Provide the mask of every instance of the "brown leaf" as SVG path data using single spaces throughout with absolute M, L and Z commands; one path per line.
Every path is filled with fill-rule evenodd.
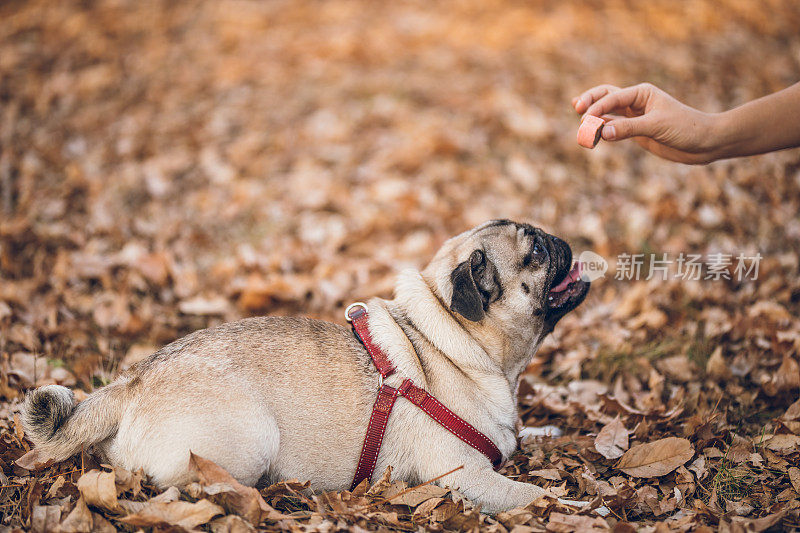
M 637 506 L 637 510 L 641 513 L 651 512 L 655 517 L 661 514 L 661 510 L 658 499 L 658 492 L 652 485 L 645 485 L 636 490 Z
M 800 436 L 791 434 L 779 434 L 772 437 L 763 444 L 769 450 L 782 454 L 793 451 L 796 447 L 800 446 Z
M 118 496 L 124 492 L 131 492 L 134 497 L 138 495 L 141 490 L 141 483 L 144 476 L 143 472 L 141 469 L 135 472 L 128 471 L 122 468 L 117 467 L 113 469 L 115 479 L 115 483 Z
M 514 526 L 528 523 L 533 517 L 533 513 L 525 509 L 518 508 L 498 513 L 495 518 L 510 530 L 514 528 Z
M 16 460 L 15 464 L 27 470 L 36 471 L 44 468 L 51 464 L 52 460 L 43 456 L 38 448 L 34 448 Z
M 588 531 L 586 532 L 609 530 L 610 528 L 607 522 L 603 519 L 598 517 L 594 518 L 588 516 L 574 515 L 569 515 L 553 512 L 550 515 L 546 530 L 557 533 L 572 533 L 578 531 Z
M 366 494 L 371 495 L 382 495 L 386 498 L 385 492 L 391 486 L 391 481 L 392 467 L 388 466 L 383 473 L 379 479 L 367 490 Z
M 800 495 L 800 468 L 794 467 L 790 467 L 787 472 L 791 483 L 795 491 Z
M 236 515 L 229 515 L 212 520 L 209 525 L 212 533 L 250 533 L 256 531 L 254 527 L 247 521 Z
M 120 512 L 121 508 L 118 503 L 114 472 L 107 472 L 96 470 L 92 470 L 85 473 L 78 479 L 77 486 L 81 494 L 87 505 L 92 505 L 113 512 Z
M 230 303 L 224 297 L 208 297 L 197 296 L 181 302 L 178 307 L 181 313 L 192 315 L 222 315 L 227 313 L 230 308 Z
M 414 511 L 412 515 L 414 521 L 419 521 L 419 520 L 430 516 L 434 509 L 445 500 L 444 498 L 436 497 L 427 499 L 419 505 Z
M 800 385 L 800 366 L 796 360 L 789 355 L 785 354 L 781 365 L 777 370 L 772 373 L 771 379 L 768 383 L 764 384 L 764 391 L 771 396 L 786 391 L 797 389 Z
M 684 498 L 693 494 L 695 490 L 695 484 L 694 477 L 690 471 L 684 466 L 682 465 L 677 468 L 675 478 L 676 485 L 680 491 Z
M 528 475 L 532 477 L 540 477 L 544 479 L 550 480 L 557 481 L 561 480 L 561 475 L 558 469 L 541 469 L 537 470 L 532 470 L 528 472 Z
M 408 491 L 389 498 L 390 503 L 394 505 L 407 505 L 410 507 L 415 507 L 432 498 L 442 498 L 449 493 L 449 489 L 443 488 L 436 485 L 429 484 L 414 488 Z
M 61 524 L 60 528 L 60 532 L 65 533 L 86 533 L 91 532 L 93 525 L 93 519 L 92 514 L 89 510 L 83 498 L 78 499 L 74 508 Z
M 55 531 L 59 524 L 61 516 L 61 508 L 56 505 L 49 505 L 45 506 L 35 505 L 32 510 L 31 519 L 31 531 L 35 533 L 46 533 L 51 531 Z
M 63 475 L 59 475 L 48 490 L 46 498 L 52 498 L 56 496 L 59 490 L 65 484 L 66 480 Z
M 445 499 L 440 504 L 436 506 L 432 512 L 430 517 L 433 522 L 440 523 L 446 522 L 452 518 L 457 514 L 460 514 L 464 512 L 464 506 L 463 502 L 455 502 L 450 499 Z
M 669 437 L 649 443 L 637 445 L 633 447 L 625 453 L 615 467 L 634 477 L 658 477 L 668 474 L 692 458 L 694 451 L 688 439 Z
M 138 343 L 132 345 L 128 350 L 124 358 L 120 363 L 120 368 L 124 370 L 138 362 L 148 357 L 159 349 L 157 347 L 151 344 L 144 344 Z
M 168 488 L 168 489 L 162 493 L 149 499 L 148 502 L 155 502 L 168 503 L 172 501 L 176 501 L 180 499 L 180 492 L 175 486 Z
M 780 522 L 786 514 L 786 509 L 777 513 L 772 514 L 756 519 L 750 519 L 739 517 L 731 518 L 732 525 L 737 526 L 733 531 L 744 531 L 757 533 L 765 531 L 769 529 Z
M 93 526 L 92 527 L 92 533 L 117 533 L 117 528 L 103 516 L 97 513 L 92 513 Z
M 800 420 L 800 398 L 788 407 L 786 411 L 782 416 L 781 419 L 788 421 Z
M 127 524 L 138 527 L 149 527 L 158 526 L 163 524 L 181 527 L 185 529 L 192 529 L 202 524 L 208 523 L 214 516 L 224 514 L 223 508 L 205 499 L 193 503 L 182 501 L 177 501 L 166 503 L 147 503 L 143 509 L 119 520 Z
M 122 499 L 118 501 L 119 505 L 128 513 L 137 513 L 146 507 L 150 503 L 168 503 L 180 500 L 181 493 L 174 485 L 162 493 L 149 499 L 145 502 L 133 501 Z
M 267 504 L 260 494 L 255 488 L 242 485 L 225 470 L 214 463 L 193 453 L 190 453 L 190 468 L 195 470 L 206 494 L 229 511 L 241 516 L 256 526 L 263 518 L 273 513 L 280 514 Z
M 717 346 L 713 351 L 706 365 L 706 372 L 712 379 L 726 380 L 731 378 L 732 374 L 728 364 L 722 354 L 722 346 Z
M 697 366 L 685 355 L 678 355 L 667 357 L 656 362 L 656 366 L 666 375 L 676 381 L 685 383 L 697 378 Z
M 618 415 L 614 420 L 602 428 L 595 439 L 594 445 L 596 450 L 607 459 L 616 459 L 622 456 L 628 448 L 629 442 L 628 438 L 629 432 L 622 423 Z

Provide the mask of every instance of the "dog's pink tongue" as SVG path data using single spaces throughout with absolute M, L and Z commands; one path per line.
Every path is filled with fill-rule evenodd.
M 567 288 L 570 284 L 576 281 L 580 278 L 581 274 L 581 266 L 580 262 L 576 262 L 571 271 L 567 275 L 562 282 L 561 282 L 556 286 L 552 288 L 550 292 L 554 293 L 561 292 Z

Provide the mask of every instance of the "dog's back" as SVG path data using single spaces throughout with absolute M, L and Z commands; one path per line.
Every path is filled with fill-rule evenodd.
M 26 433 L 36 445 L 37 460 L 62 460 L 95 444 L 111 463 L 133 470 L 143 468 L 158 485 L 171 485 L 189 481 L 188 450 L 219 463 L 240 481 L 252 485 L 262 478 L 289 477 L 320 479 L 353 475 L 347 460 L 340 473 L 330 471 L 330 462 L 313 460 L 319 452 L 319 441 L 306 442 L 308 435 L 284 430 L 308 424 L 318 437 L 341 449 L 356 449 L 363 435 L 376 376 L 368 355 L 346 327 L 306 318 L 261 317 L 240 320 L 192 333 L 168 345 L 130 368 L 111 384 L 96 391 L 75 407 L 70 389 L 52 384 L 29 393 L 22 413 Z M 291 451 L 292 457 L 280 454 L 278 443 L 293 444 L 279 448 Z M 303 380 L 303 374 L 314 373 L 314 380 Z M 328 411 L 339 416 L 320 417 Z M 353 417 L 341 417 L 342 412 L 351 412 Z

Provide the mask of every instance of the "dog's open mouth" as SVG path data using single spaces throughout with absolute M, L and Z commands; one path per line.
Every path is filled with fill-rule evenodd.
M 559 281 L 552 286 L 547 296 L 547 304 L 551 314 L 560 316 L 570 311 L 579 305 L 585 297 L 591 284 L 581 279 L 581 266 L 580 262 L 576 262 L 570 271 Z

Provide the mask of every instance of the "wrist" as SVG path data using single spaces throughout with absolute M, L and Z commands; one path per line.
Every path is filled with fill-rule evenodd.
M 709 156 L 710 162 L 722 158 L 727 144 L 728 128 L 727 124 L 728 120 L 724 113 L 705 113 L 704 131 L 702 131 L 704 152 Z
M 709 153 L 714 160 L 729 158 L 739 155 L 739 149 L 746 140 L 748 132 L 744 131 L 743 125 L 740 117 L 737 117 L 736 109 L 718 113 L 710 113 L 708 120 L 707 140 Z

